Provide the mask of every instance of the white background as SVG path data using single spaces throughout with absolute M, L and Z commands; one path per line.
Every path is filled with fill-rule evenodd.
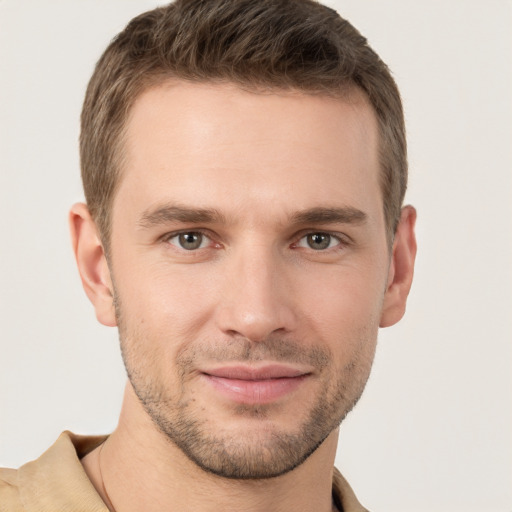
M 382 331 L 373 372 L 363 399 L 342 426 L 337 463 L 366 507 L 378 511 L 512 511 L 512 149 L 512 2 L 505 0 L 435 0 L 416 2 L 401 0 L 332 0 L 328 3 L 360 29 L 393 71 L 403 95 L 408 126 L 411 176 L 407 201 L 417 206 L 419 251 L 416 276 L 406 317 L 398 326 Z M 155 6 L 155 2 L 140 0 L 0 0 L 0 465 L 17 466 L 41 454 L 65 428 L 81 433 L 107 433 L 115 427 L 124 379 L 115 330 L 99 326 L 79 284 L 69 243 L 66 218 L 69 206 L 81 197 L 77 146 L 79 114 L 85 87 L 95 62 L 110 39 L 132 16 Z

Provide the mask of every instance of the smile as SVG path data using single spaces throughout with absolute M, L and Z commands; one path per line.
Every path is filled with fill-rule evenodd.
M 247 404 L 264 404 L 273 402 L 295 391 L 311 373 L 296 368 L 280 365 L 270 365 L 265 367 L 255 368 L 243 366 L 217 368 L 203 373 L 203 378 L 219 393 L 231 401 Z

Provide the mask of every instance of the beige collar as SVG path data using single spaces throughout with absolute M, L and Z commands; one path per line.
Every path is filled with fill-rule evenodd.
M 67 511 L 108 512 L 108 509 L 89 480 L 80 462 L 80 458 L 86 455 L 105 440 L 107 436 L 78 436 L 67 431 L 62 433 L 54 444 L 36 460 L 23 465 L 18 472 L 18 482 L 21 501 L 27 512 L 31 512 L 51 510 L 53 512 Z
M 107 507 L 88 478 L 80 462 L 81 458 L 105 441 L 108 436 L 80 436 L 65 430 L 50 448 L 37 459 L 24 465 L 18 470 L 17 481 L 20 499 L 26 512 L 39 512 L 44 511 L 61 512 L 76 511 L 99 512 L 109 512 Z M 336 468 L 334 468 L 333 481 L 333 495 L 334 501 L 339 510 L 343 512 L 368 512 L 359 502 L 350 486 Z

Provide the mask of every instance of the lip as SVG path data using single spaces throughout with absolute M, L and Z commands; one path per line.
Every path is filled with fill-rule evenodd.
M 212 369 L 202 372 L 203 378 L 220 394 L 231 401 L 246 404 L 264 404 L 273 402 L 285 397 L 297 389 L 311 373 L 292 366 L 273 364 L 259 367 L 239 366 L 229 366 Z

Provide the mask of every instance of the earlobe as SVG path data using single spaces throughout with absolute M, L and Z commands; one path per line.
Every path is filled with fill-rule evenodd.
M 387 327 L 395 324 L 402 318 L 405 312 L 407 297 L 411 287 L 414 270 L 414 265 L 417 247 L 415 236 L 415 232 L 416 210 L 411 206 L 407 206 L 402 209 L 400 221 L 395 236 L 387 283 L 380 323 L 380 327 Z
M 107 326 L 116 326 L 115 311 L 113 299 L 113 289 L 109 269 L 103 247 L 94 222 L 86 205 L 82 203 L 77 203 L 71 208 L 69 216 L 70 229 L 73 249 L 82 283 L 84 289 L 95 310 L 98 321 Z

